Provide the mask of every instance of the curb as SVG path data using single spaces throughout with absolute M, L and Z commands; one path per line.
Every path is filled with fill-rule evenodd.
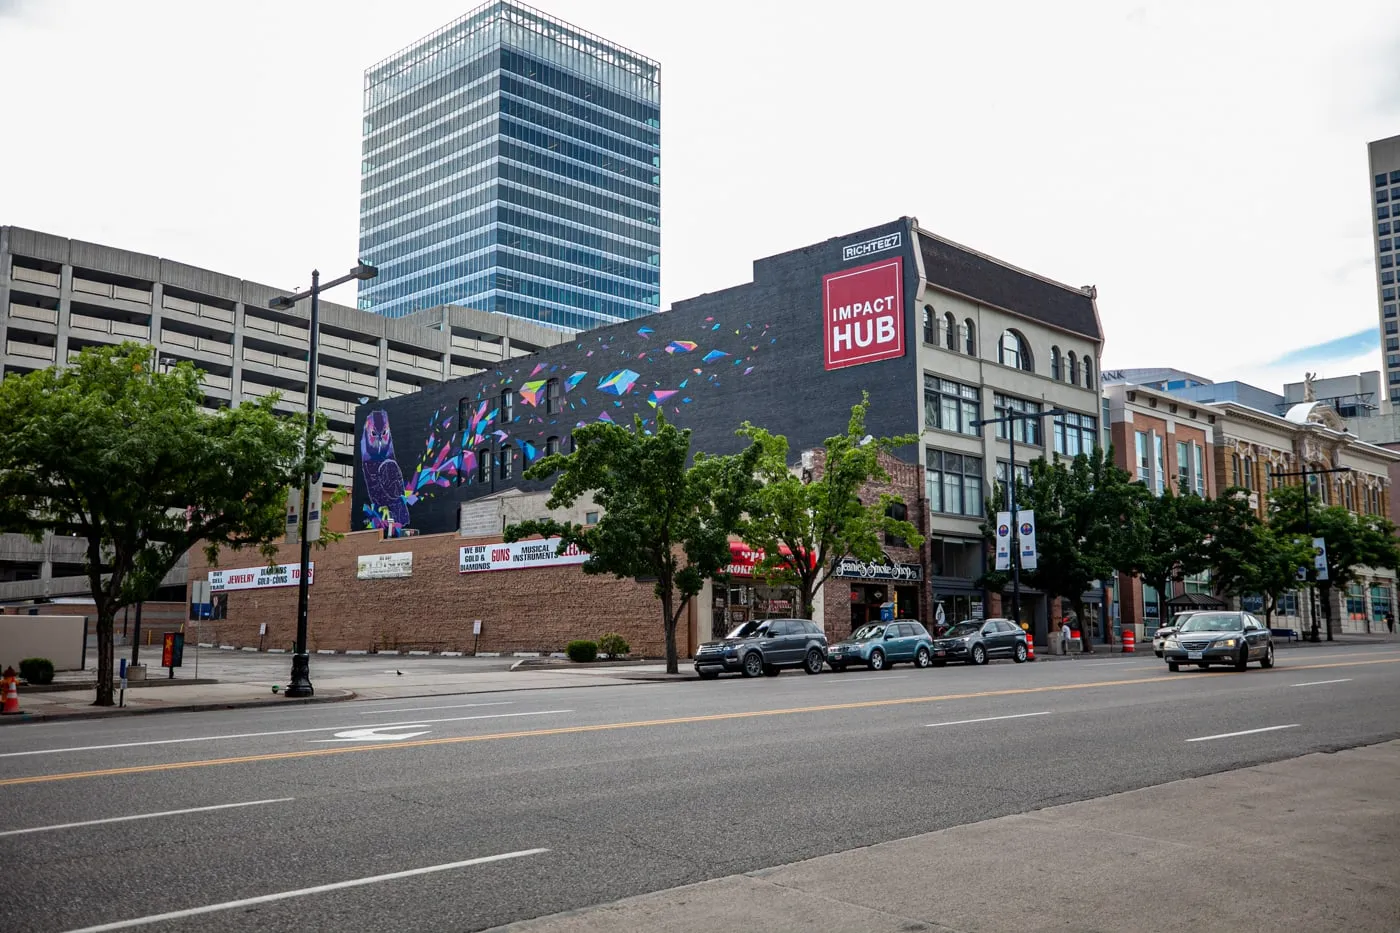
M 356 699 L 358 695 L 349 690 L 333 695 L 288 699 L 283 697 L 267 700 L 256 700 L 220 703 L 190 704 L 151 708 L 112 708 L 108 711 L 87 710 L 61 713 L 39 714 L 22 712 L 17 716 L 8 716 L 0 719 L 0 726 L 47 723 L 80 720 L 103 719 L 115 716 L 133 716 L 180 712 L 217 711 L 279 706 L 305 705 L 347 701 Z

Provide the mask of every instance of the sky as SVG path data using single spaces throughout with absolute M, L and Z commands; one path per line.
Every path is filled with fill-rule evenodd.
M 535 6 L 662 62 L 662 305 L 750 280 L 752 260 L 910 214 L 930 231 L 1069 285 L 1097 285 L 1106 338 L 1103 368 L 1174 366 L 1217 380 L 1242 379 L 1273 390 L 1314 370 L 1324 377 L 1380 368 L 1366 142 L 1400 133 L 1400 3 L 1363 0 L 1326 4 L 1288 0 L 1077 0 L 1071 3 L 921 0 L 711 0 L 703 4 L 659 4 L 652 0 L 535 0 Z M 335 276 L 356 263 L 363 70 L 478 5 L 473 1 L 255 0 L 221 4 L 166 0 L 0 0 L 0 55 L 7 76 L 0 162 L 0 222 L 135 250 L 286 288 L 309 286 L 311 267 Z M 353 286 L 329 297 L 353 305 Z

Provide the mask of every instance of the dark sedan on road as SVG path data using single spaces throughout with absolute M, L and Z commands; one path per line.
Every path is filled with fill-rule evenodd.
M 999 657 L 1011 658 L 1018 664 L 1028 659 L 1027 635 L 1025 631 L 1008 619 L 989 619 L 981 622 L 972 621 L 955 624 L 933 643 L 933 665 L 942 666 L 951 660 L 977 665 L 985 664 L 991 659 Z
M 1274 649 L 1272 636 L 1268 628 L 1250 613 L 1242 611 L 1203 611 L 1194 613 L 1164 644 L 1163 655 L 1170 671 L 1177 672 L 1182 664 L 1194 664 L 1203 670 L 1211 665 L 1230 665 L 1241 671 L 1252 661 L 1258 661 L 1263 668 L 1272 668 L 1274 664 Z
M 745 677 L 776 676 L 783 668 L 801 667 L 809 674 L 819 674 L 822 670 L 826 659 L 827 639 L 822 629 L 814 621 L 799 619 L 767 619 L 750 621 L 736 627 L 721 641 L 705 643 L 697 650 L 694 661 L 695 670 L 702 679 L 713 679 L 723 672 L 741 672 Z
M 850 664 L 862 664 L 875 671 L 884 670 L 896 663 L 911 661 L 919 668 L 928 668 L 932 662 L 932 638 L 920 622 L 907 620 L 868 624 L 856 630 L 849 638 L 829 647 L 827 654 L 828 663 L 835 671 L 842 671 Z

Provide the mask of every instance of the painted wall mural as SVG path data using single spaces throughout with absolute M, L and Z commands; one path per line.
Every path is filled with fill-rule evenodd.
M 396 457 L 388 411 L 381 409 L 373 410 L 366 418 L 362 429 L 360 474 L 364 479 L 366 502 L 361 506 L 364 529 L 380 529 L 389 537 L 403 536 L 410 528 L 411 507 L 436 489 L 449 487 L 460 472 L 460 448 L 453 425 L 456 418 L 446 405 L 433 413 L 426 427 L 425 442 L 414 470 L 406 476 Z

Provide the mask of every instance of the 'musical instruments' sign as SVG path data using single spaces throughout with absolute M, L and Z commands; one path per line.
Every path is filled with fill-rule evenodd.
M 459 573 L 523 569 L 582 564 L 589 556 L 575 545 L 570 545 L 562 554 L 558 553 L 560 538 L 550 538 L 508 543 L 462 546 L 459 551 Z

